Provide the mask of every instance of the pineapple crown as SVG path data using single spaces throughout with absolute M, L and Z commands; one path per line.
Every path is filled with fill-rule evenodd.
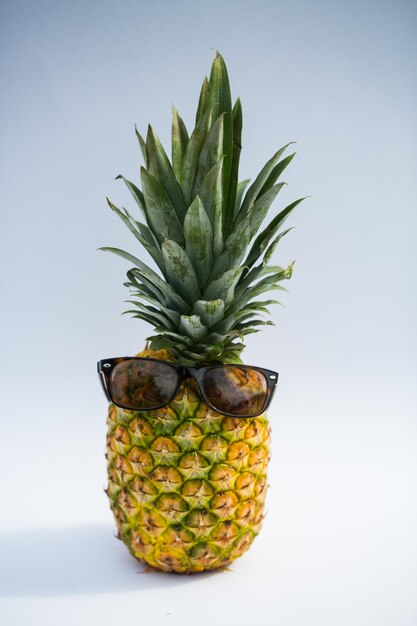
M 291 277 L 293 263 L 284 268 L 270 264 L 271 258 L 279 242 L 291 229 L 279 231 L 285 219 L 304 198 L 294 201 L 278 213 L 261 232 L 257 234 L 277 194 L 286 183 L 277 181 L 296 153 L 281 158 L 291 142 L 276 152 L 248 188 L 249 180 L 237 181 L 241 148 L 242 110 L 239 98 L 232 104 L 227 68 L 222 57 L 218 52 L 212 64 L 210 78 L 204 79 L 199 99 L 194 128 L 190 136 L 178 112 L 173 108 L 172 133 L 172 157 L 170 161 L 153 129 L 149 125 L 146 141 L 135 128 L 145 165 L 141 170 L 142 191 L 132 182 L 120 175 L 140 209 L 144 221 L 139 221 L 125 209 L 120 209 L 107 199 L 109 206 L 121 219 L 153 259 L 160 273 L 152 269 L 136 256 L 117 248 L 109 247 L 99 248 L 119 255 L 135 266 L 127 272 L 128 281 L 124 283 L 131 291 L 128 313 L 151 324 L 156 332 L 148 340 L 153 350 L 168 349 L 177 362 L 190 366 L 215 362 L 239 362 L 246 335 L 260 331 L 259 327 L 272 323 L 261 316 L 269 313 L 268 306 L 280 302 L 260 299 L 264 293 L 274 290 L 285 290 L 280 283 Z

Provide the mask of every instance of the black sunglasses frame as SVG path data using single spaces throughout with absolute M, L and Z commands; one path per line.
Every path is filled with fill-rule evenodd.
M 108 401 L 123 409 L 134 411 L 149 411 L 156 410 L 168 405 L 176 396 L 181 386 L 186 379 L 191 378 L 196 381 L 202 396 L 207 405 L 215 411 L 224 415 L 237 418 L 253 418 L 262 414 L 269 406 L 275 391 L 279 375 L 277 372 L 267 369 L 253 366 L 238 364 L 223 364 L 193 367 L 185 367 L 172 362 L 153 358 L 135 357 L 116 357 L 98 361 L 97 365 L 97 369 L 101 384 Z M 170 366 L 176 370 L 178 377 L 178 383 L 172 398 L 160 405 L 151 408 L 137 409 L 133 409 L 120 403 L 115 401 L 111 392 L 111 374 L 114 366 L 121 362 L 130 360 L 151 361 Z M 265 401 L 261 411 L 255 415 L 238 415 L 220 410 L 212 404 L 205 394 L 203 381 L 206 371 L 218 368 L 227 368 L 229 367 L 239 367 L 245 369 L 255 370 L 263 374 L 267 382 L 267 387 Z

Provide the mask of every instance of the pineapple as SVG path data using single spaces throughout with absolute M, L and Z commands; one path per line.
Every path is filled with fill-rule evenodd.
M 285 268 L 270 264 L 273 251 L 290 229 L 279 231 L 285 219 L 304 198 L 298 199 L 279 212 L 266 227 L 260 230 L 269 209 L 285 182 L 276 182 L 296 153 L 281 158 L 290 143 L 277 151 L 248 188 L 249 180 L 237 182 L 241 144 L 242 112 L 239 98 L 232 107 L 228 75 L 223 58 L 217 53 L 200 93 L 194 129 L 190 136 L 178 112 L 173 108 L 172 137 L 171 162 L 150 125 L 145 139 L 135 129 L 145 164 L 141 169 L 141 189 L 121 175 L 141 211 L 142 221 L 108 200 L 109 207 L 118 215 L 153 260 L 157 270 L 152 269 L 141 259 L 117 248 L 100 248 L 121 256 L 134 266 L 126 273 L 131 294 L 128 313 L 153 325 L 154 332 L 140 356 L 167 359 L 189 367 L 214 363 L 240 363 L 245 336 L 258 331 L 260 326 L 272 323 L 261 317 L 276 300 L 262 300 L 264 292 L 284 289 L 280 283 L 291 277 L 293 264 Z M 108 495 L 119 535 L 134 557 L 151 567 L 168 572 L 192 573 L 226 566 L 248 549 L 261 527 L 265 500 L 270 428 L 266 414 L 253 418 L 228 417 L 212 410 L 201 397 L 194 380 L 187 380 L 171 404 L 160 409 L 145 412 L 122 409 L 111 404 L 108 413 L 107 461 L 108 465 Z

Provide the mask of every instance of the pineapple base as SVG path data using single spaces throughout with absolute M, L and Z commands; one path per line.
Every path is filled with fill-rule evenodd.
M 267 484 L 266 471 L 269 458 L 270 427 L 266 415 L 248 419 L 228 417 L 211 410 L 201 398 L 192 380 L 185 382 L 175 399 L 165 408 L 147 412 L 129 411 L 110 405 L 108 415 L 107 457 L 108 465 L 108 495 L 117 526 L 118 534 L 134 557 L 151 567 L 162 571 L 188 574 L 224 567 L 246 551 L 261 528 Z

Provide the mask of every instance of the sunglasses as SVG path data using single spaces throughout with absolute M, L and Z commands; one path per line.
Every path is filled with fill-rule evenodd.
M 226 416 L 251 418 L 262 414 L 270 404 L 278 379 L 278 373 L 262 368 L 244 365 L 234 365 L 230 364 L 194 367 L 185 367 L 169 362 L 151 358 L 129 357 L 121 357 L 100 360 L 97 364 L 99 377 L 108 400 L 120 408 L 137 411 L 147 411 L 162 408 L 174 399 L 184 381 L 189 378 L 194 379 L 197 383 L 204 400 L 212 409 Z

